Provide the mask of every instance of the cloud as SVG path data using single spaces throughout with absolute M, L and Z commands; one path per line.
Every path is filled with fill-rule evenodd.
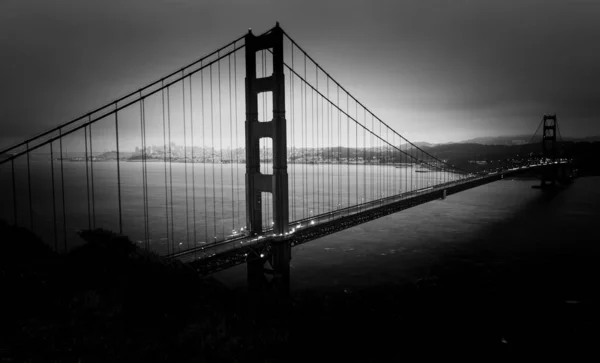
M 273 26 L 276 20 L 341 83 L 377 114 L 379 110 L 394 122 L 407 114 L 422 116 L 435 129 L 442 130 L 451 117 L 454 130 L 438 131 L 453 135 L 472 131 L 508 133 L 546 112 L 555 112 L 570 125 L 564 128 L 574 134 L 599 134 L 600 102 L 597 81 L 600 77 L 600 2 L 529 1 L 339 1 L 308 1 L 292 4 L 265 1 L 256 3 L 230 1 L 226 2 L 72 1 L 59 0 L 51 2 L 8 1 L 3 12 L 0 33 L 2 81 L 0 91 L 4 106 L 0 112 L 3 136 L 26 137 L 83 113 L 142 85 L 208 52 L 252 27 L 258 32 Z

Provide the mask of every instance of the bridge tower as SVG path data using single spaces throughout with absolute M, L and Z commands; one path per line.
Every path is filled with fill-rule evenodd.
M 555 160 L 557 152 L 556 151 L 556 129 L 557 123 L 556 114 L 544 115 L 543 120 L 542 149 L 542 157 L 546 159 L 550 159 L 551 163 L 553 164 Z M 542 173 L 541 180 L 541 187 L 544 188 L 547 184 L 554 185 L 556 180 L 556 168 L 552 165 Z
M 556 160 L 562 157 L 562 150 L 558 150 L 556 139 L 558 123 L 556 115 L 552 114 L 553 115 L 544 115 L 543 122 L 542 154 L 544 158 L 550 159 L 551 163 L 542 174 L 541 179 L 541 187 L 545 187 L 547 184 L 554 185 L 558 180 L 561 184 L 568 183 L 572 176 L 572 169 L 570 164 L 561 163 L 559 164 L 555 164 Z
M 543 128 L 542 149 L 542 153 L 544 158 L 550 158 L 553 163 L 557 155 L 556 148 L 556 132 L 557 122 L 556 115 L 555 114 L 551 115 L 544 115 L 543 120 Z
M 245 141 L 246 147 L 246 207 L 247 231 L 251 236 L 263 231 L 261 191 L 272 193 L 274 223 L 272 232 L 278 236 L 285 236 L 289 229 L 287 156 L 286 133 L 284 61 L 283 56 L 283 32 L 278 23 L 269 33 L 259 36 L 253 35 L 251 29 L 245 37 L 246 81 L 245 85 L 246 101 Z M 291 256 L 291 247 L 282 237 L 272 243 L 267 256 L 248 259 L 248 285 L 250 290 L 263 290 L 266 286 L 265 272 L 274 275 L 270 285 L 283 294 L 289 293 L 289 272 Z M 273 142 L 273 174 L 269 175 L 260 173 L 259 142 L 261 138 L 271 138 Z M 273 54 L 273 74 L 262 78 L 256 78 L 256 52 L 269 48 Z M 258 120 L 258 94 L 272 91 L 273 120 Z M 270 262 L 272 269 L 265 269 L 264 264 Z

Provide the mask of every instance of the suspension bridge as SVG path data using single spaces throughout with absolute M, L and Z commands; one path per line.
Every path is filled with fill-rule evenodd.
M 542 159 L 527 162 L 516 168 L 474 173 L 457 168 L 408 140 L 373 113 L 327 72 L 278 25 L 258 36 L 251 31 L 189 65 L 97 109 L 0 152 L 0 182 L 3 192 L 0 218 L 33 231 L 57 251 L 66 251 L 82 242 L 79 230 L 104 228 L 130 237 L 144 248 L 170 259 L 177 258 L 193 266 L 199 273 L 208 274 L 247 262 L 249 287 L 256 290 L 270 285 L 284 292 L 289 290 L 289 267 L 292 247 L 420 204 L 528 170 L 539 174 L 543 184 L 572 177 L 571 164 L 556 153 L 557 123 L 556 115 L 543 116 Z

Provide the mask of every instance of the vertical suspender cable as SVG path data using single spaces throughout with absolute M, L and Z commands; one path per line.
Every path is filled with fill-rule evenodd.
M 145 106 L 145 99 L 142 99 L 143 119 L 143 128 L 144 150 L 144 155 L 143 159 L 144 167 L 144 179 L 143 179 L 145 187 L 145 203 L 146 225 L 146 233 L 147 237 L 146 242 L 146 249 L 148 250 L 150 247 L 151 236 L 150 233 L 150 223 L 148 195 L 148 181 L 147 172 L 148 168 L 147 161 L 147 148 L 146 129 Z
M 230 154 L 231 176 L 231 195 L 232 201 L 231 199 L 232 211 L 232 230 L 235 231 L 235 224 L 236 220 L 235 215 L 235 208 L 234 185 L 234 171 L 233 163 L 234 157 L 233 158 L 234 147 L 234 143 L 232 142 L 230 147 Z M 232 97 L 231 66 L 231 57 L 229 54 L 228 58 L 229 66 L 229 73 L 228 77 L 229 83 L 229 109 L 230 133 L 233 134 L 233 120 L 232 115 L 233 111 L 232 104 Z M 230 136 L 233 137 L 233 135 Z
M 371 201 L 375 200 L 374 199 L 373 194 L 374 194 L 376 189 L 375 182 L 375 177 L 376 177 L 375 173 L 376 169 L 375 164 L 371 169 L 370 177 L 371 191 Z M 371 139 L 370 146 L 371 158 L 368 163 L 370 163 L 374 160 L 375 152 L 375 140 L 372 132 L 369 138 Z M 372 114 L 371 116 L 371 130 L 375 131 L 375 124 L 374 119 Z
M 385 197 L 389 196 L 390 194 L 391 181 L 390 178 L 390 170 L 388 165 L 389 161 L 390 152 L 391 150 L 389 146 L 386 146 L 386 157 L 384 169 L 387 175 L 386 180 L 386 188 Z M 390 128 L 386 127 L 386 141 L 390 142 L 389 141 L 389 129 Z
M 409 151 L 410 155 L 410 189 L 411 197 L 414 190 L 414 149 L 407 139 L 407 143 L 409 143 L 410 147 Z
M 93 163 L 94 158 L 93 154 L 92 133 L 92 124 L 89 124 L 90 147 L 90 163 L 91 185 L 91 189 L 92 211 L 92 228 L 95 228 L 95 221 L 96 223 L 95 215 L 96 217 L 95 208 L 95 199 L 94 184 Z M 91 116 L 90 114 L 90 118 L 91 120 Z
M 328 183 L 329 207 L 330 217 L 329 219 L 330 221 L 333 215 L 332 213 L 334 209 L 333 206 L 333 169 L 332 165 L 333 161 L 332 156 L 332 152 L 334 145 L 332 144 L 333 140 L 332 115 L 332 110 L 329 99 L 330 99 L 329 90 L 329 77 L 327 74 L 326 78 L 327 84 L 327 124 L 328 128 L 327 141 L 329 146 L 328 149 Z
M 380 138 L 377 138 L 378 146 L 379 144 L 378 151 L 378 159 L 379 163 L 378 164 L 378 195 L 379 203 L 380 205 L 382 201 L 383 187 L 382 163 L 383 151 L 383 143 L 382 143 Z M 382 134 L 381 130 L 382 124 L 383 123 L 379 122 L 379 135 L 381 135 Z
M 62 129 L 59 129 L 59 142 L 60 158 L 61 180 L 61 193 L 62 201 L 63 223 L 63 242 L 64 246 L 63 246 L 65 253 L 67 249 L 67 241 L 66 218 L 66 209 L 65 198 L 64 175 L 63 161 L 62 144 Z
M 197 238 L 196 210 L 196 202 L 195 185 L 196 187 L 195 178 L 195 165 L 196 161 L 194 155 L 194 141 L 193 118 L 193 96 L 192 77 L 190 74 L 189 81 L 190 105 L 190 121 L 191 143 L 191 149 L 192 171 L 192 197 L 193 219 L 193 236 L 194 258 L 196 258 L 196 249 L 198 241 Z
M 207 204 L 208 200 L 206 188 L 206 143 L 205 134 L 206 136 L 205 127 L 204 116 L 205 112 L 204 101 L 204 91 L 203 70 L 200 71 L 201 81 L 201 106 L 202 114 L 201 112 L 202 135 L 202 149 L 203 169 L 203 173 L 204 203 L 204 211 L 205 223 L 204 227 L 205 235 L 205 243 L 209 243 L 208 232 L 208 227 L 209 229 L 208 220 L 208 215 Z
M 327 140 L 325 132 L 326 128 L 325 127 L 325 112 L 324 108 L 325 106 L 325 99 L 321 96 L 321 123 L 322 145 L 322 149 L 326 148 L 327 144 Z M 323 195 L 323 204 L 322 211 L 325 212 L 326 210 L 326 189 L 325 185 L 326 185 L 325 181 L 326 173 L 325 164 L 323 167 L 323 178 L 322 176 L 323 183 L 323 187 L 322 191 Z M 325 159 L 325 155 L 323 150 L 321 150 L 321 159 L 323 160 Z
M 363 203 L 367 201 L 367 180 L 366 176 L 367 168 L 367 138 L 366 129 L 367 125 L 366 118 L 366 111 L 363 107 L 363 121 L 365 126 L 363 129 L 363 200 L 360 201 Z
M 88 163 L 88 151 L 87 130 L 87 126 L 85 126 L 84 128 L 84 132 L 85 154 L 86 176 L 87 199 L 88 219 L 88 229 L 92 229 L 91 219 L 91 215 L 90 194 L 90 184 L 89 180 Z
M 305 83 L 306 75 L 306 56 L 304 53 L 304 78 L 301 82 L 301 98 L 302 102 L 301 104 L 302 114 L 301 118 L 302 120 L 301 128 L 302 142 L 302 208 L 302 212 L 303 218 L 306 218 L 306 204 L 307 200 L 306 183 L 306 168 L 306 142 L 305 144 L 306 136 L 306 87 Z
M 292 166 L 292 220 L 296 222 L 296 156 L 296 140 L 294 137 L 294 124 L 295 114 L 296 110 L 294 106 L 296 99 L 294 96 L 294 75 L 292 71 L 294 68 L 294 44 L 290 42 L 290 46 L 292 54 L 292 69 L 290 69 L 290 111 L 290 117 L 292 124 L 292 155 L 290 159 Z
M 399 154 L 399 153 L 396 147 L 395 135 L 392 132 L 392 143 L 394 147 L 391 151 L 392 157 L 392 165 L 395 169 L 391 169 L 392 173 L 392 178 L 393 178 L 392 182 L 393 194 L 391 195 L 397 195 L 398 193 L 398 173 L 399 173 L 396 167 L 397 165 L 397 158 Z
M 56 252 L 58 252 L 57 228 L 56 223 L 56 207 L 55 192 L 54 169 L 54 165 L 53 146 L 51 141 L 50 144 L 50 148 L 51 170 L 51 178 L 52 192 L 53 214 L 53 221 L 54 243 L 54 247 Z M 16 223 L 16 200 L 15 202 L 15 225 Z M 14 171 L 13 173 L 13 181 L 14 179 Z
M 145 165 L 144 161 L 146 152 L 145 140 L 144 135 L 144 101 L 143 99 L 139 102 L 140 108 L 140 124 L 141 140 L 142 158 L 141 162 L 142 166 L 142 178 L 143 206 L 144 228 L 144 246 L 147 250 L 147 243 L 148 239 L 147 230 L 148 221 L 147 220 L 146 207 L 147 199 L 145 177 Z M 140 99 L 141 97 L 141 90 L 140 92 Z
M 405 196 L 406 197 L 407 197 L 408 187 L 408 161 L 407 152 L 408 152 L 407 148 L 407 144 L 405 139 L 401 137 L 401 144 L 403 139 L 404 140 L 404 144 L 405 154 L 404 154 L 402 159 L 404 160 L 404 166 L 402 169 L 404 172 L 404 179 L 403 192 Z
M 327 140 L 325 132 L 326 129 L 325 124 L 325 100 L 321 95 L 321 127 L 322 143 L 321 156 L 321 160 L 325 161 L 325 155 L 324 150 L 327 146 Z M 326 184 L 325 180 L 326 176 L 326 167 L 327 166 L 323 165 L 323 174 L 322 178 L 323 182 L 323 189 L 322 187 L 323 199 L 322 197 L 323 203 L 322 210 L 324 214 L 326 211 Z
M 382 200 L 382 204 L 383 206 L 384 202 L 383 198 L 386 196 L 387 192 L 388 181 L 387 178 L 388 175 L 386 166 L 387 158 L 387 147 L 383 139 L 385 133 L 386 141 L 387 139 L 387 134 L 382 131 L 380 131 L 381 145 L 383 146 L 381 147 L 382 157 L 383 161 L 381 165 L 382 179 L 382 192 L 381 196 Z M 385 130 L 385 125 L 380 124 L 383 129 Z
M 31 153 L 27 152 L 27 165 L 28 185 L 29 202 L 30 220 L 30 228 L 33 232 L 33 218 L 32 197 L 31 181 L 30 160 L 30 154 Z M 29 149 L 29 145 L 27 142 L 26 147 L 28 151 Z
M 315 135 L 317 139 L 317 145 L 315 158 L 317 163 L 316 165 L 317 173 L 317 215 L 321 214 L 321 187 L 319 174 L 321 173 L 321 169 L 318 162 L 319 152 L 319 97 L 316 92 L 314 92 L 317 103 L 316 113 L 317 133 L 312 135 Z M 319 89 L 319 68 L 315 67 L 317 90 Z
M 382 139 L 383 132 L 382 131 L 383 124 L 379 121 L 379 134 L 378 141 L 380 146 L 379 147 L 380 161 L 379 165 L 380 185 L 380 195 L 379 193 L 380 205 L 384 204 L 383 203 L 383 196 L 385 192 L 385 170 L 384 166 L 385 160 L 385 146 Z
M 120 158 L 119 137 L 118 118 L 117 103 L 115 103 L 115 129 L 116 145 L 117 167 L 117 177 L 118 197 L 118 201 L 119 223 L 119 234 L 123 235 L 122 222 L 122 212 L 121 189 L 120 165 Z
M 341 114 L 339 108 L 340 105 L 339 100 L 339 86 L 337 86 L 337 101 L 338 129 L 337 127 L 338 135 L 338 145 L 339 143 L 338 150 L 339 150 L 337 163 L 338 165 L 337 170 L 338 168 L 338 209 L 343 207 L 341 202 L 342 198 L 342 193 L 341 176 L 342 172 L 341 165 L 341 157 L 342 147 L 341 136 L 342 138 L 341 131 Z
M 225 238 L 224 226 L 225 228 L 224 215 L 224 190 L 225 188 L 223 176 L 223 150 L 222 127 L 222 117 L 221 94 L 221 66 L 220 68 L 221 61 L 217 62 L 218 76 L 218 88 L 219 96 L 218 94 L 219 112 L 219 128 L 220 150 L 220 164 L 221 196 L 221 218 L 222 234 Z
M 350 120 L 348 116 L 349 108 L 349 100 L 348 93 L 345 94 L 347 94 L 346 101 L 346 109 L 347 129 L 346 127 L 347 133 L 347 195 L 348 199 L 347 200 L 348 214 L 350 213 L 350 209 L 349 208 L 351 204 L 350 197 Z
M 185 182 L 186 216 L 186 235 L 187 247 L 189 250 L 190 246 L 189 219 L 189 209 L 188 186 L 187 161 L 187 149 L 186 116 L 185 87 L 185 83 L 184 72 L 182 69 L 182 81 L 181 79 L 182 87 L 182 104 L 183 108 L 182 110 L 184 142 L 184 176 Z
M 240 192 L 241 188 L 239 186 L 239 161 L 238 156 L 239 154 L 236 148 L 236 176 L 237 196 L 236 200 L 238 209 L 238 218 L 241 220 L 237 223 L 243 223 L 243 219 L 241 218 L 241 214 L 239 206 L 240 204 Z M 234 106 L 235 114 L 235 121 L 237 126 L 238 119 L 237 110 L 238 110 L 237 97 L 237 52 L 234 52 L 234 100 L 235 108 Z M 235 129 L 236 141 L 235 145 L 239 145 L 238 140 L 238 128 L 236 125 Z M 234 47 L 235 49 L 235 42 Z
M 212 242 L 215 242 L 217 238 L 217 228 L 216 223 L 217 225 L 216 210 L 216 190 L 214 165 L 215 161 L 214 136 L 214 118 L 213 95 L 213 84 L 212 63 L 209 67 L 210 73 L 210 90 L 211 120 L 211 135 L 212 135 L 211 139 L 213 143 L 212 151 L 212 172 L 213 206 L 213 232 L 214 234 Z
M 170 106 L 170 89 L 167 85 L 167 121 L 168 129 L 169 151 L 169 177 L 170 211 L 170 216 L 171 228 L 170 226 L 171 234 L 171 250 L 175 252 L 175 242 L 176 244 L 174 233 L 174 222 L 173 199 L 173 191 L 172 168 L 172 158 L 173 150 L 171 142 L 171 129 Z
M 165 210 L 166 230 L 166 234 L 167 254 L 170 251 L 174 253 L 174 250 L 170 250 L 169 226 L 168 200 L 168 190 L 167 167 L 167 146 L 166 137 L 165 102 L 164 83 L 164 79 L 161 83 L 161 96 L 163 132 L 163 153 L 164 165 L 165 187 Z
M 321 127 L 322 143 L 321 158 L 324 162 L 325 156 L 323 149 L 327 146 L 327 141 L 325 131 L 325 112 L 324 108 L 325 104 L 325 99 L 321 96 Z M 323 214 L 326 210 L 326 190 L 325 185 L 326 170 L 324 165 L 322 169 L 323 173 L 322 179 L 323 181 L 323 186 L 322 190 L 323 196 L 323 204 L 322 208 Z
M 311 134 L 313 137 L 319 137 L 314 133 L 315 123 L 315 103 L 314 99 L 315 93 L 311 86 L 311 100 L 310 98 L 311 104 Z M 313 187 L 311 192 L 313 201 L 311 208 L 311 219 L 315 214 L 315 193 L 319 192 L 315 187 L 316 178 L 313 175 L 312 179 L 313 181 L 312 185 Z M 315 168 L 315 151 L 316 151 L 314 139 L 312 139 L 311 146 L 312 153 L 311 162 L 313 172 L 317 172 L 317 179 L 318 177 L 318 169 Z M 318 200 L 318 194 L 317 195 Z
M 307 197 L 312 199 L 312 204 L 309 198 L 308 203 L 308 208 L 309 218 L 312 218 L 315 197 L 314 193 L 315 193 L 314 183 L 315 179 L 313 173 L 314 175 L 314 164 L 311 163 L 314 162 L 313 156 L 314 152 L 314 136 L 313 129 L 314 113 L 313 90 L 309 87 L 311 93 L 310 100 L 310 104 L 309 113 L 307 111 L 307 136 L 310 135 L 311 137 L 307 137 L 307 151 L 309 156 L 308 159 L 309 164 L 307 167 L 308 169 L 307 178 L 310 174 L 310 181 L 307 182 L 307 190 L 310 190 L 307 195 Z M 308 93 L 308 89 L 307 92 L 307 107 L 309 102 Z M 308 78 L 306 78 L 305 81 L 308 87 Z M 310 147 L 308 146 L 310 140 Z
M 371 160 L 369 160 L 374 162 L 375 158 L 374 159 L 376 149 L 375 146 L 375 141 L 373 133 L 374 133 L 374 118 L 372 114 L 371 116 L 371 130 L 373 131 L 370 135 L 371 142 L 370 143 Z M 370 191 L 371 189 L 371 201 L 375 201 L 374 194 L 376 191 L 376 184 L 375 186 L 376 178 L 376 169 L 377 171 L 375 164 L 371 169 L 371 176 L 370 174 L 371 183 L 370 181 L 371 186 Z
M 17 210 L 17 200 L 16 185 L 15 174 L 14 163 L 14 159 L 15 158 L 11 159 L 11 169 L 12 183 L 13 201 L 13 205 L 14 223 L 16 227 L 18 225 Z

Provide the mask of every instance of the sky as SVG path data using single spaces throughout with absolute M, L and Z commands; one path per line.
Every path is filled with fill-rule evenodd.
M 230 0 L 207 1 L 165 0 L 3 0 L 0 5 L 0 98 L 0 149 L 61 124 L 109 102 L 199 58 L 252 29 L 256 35 L 274 26 L 276 21 L 329 73 L 381 119 L 411 141 L 443 142 L 460 141 L 481 136 L 532 134 L 545 113 L 557 113 L 563 136 L 583 137 L 600 134 L 600 1 L 534 0 L 473 1 L 337 0 L 270 1 Z

